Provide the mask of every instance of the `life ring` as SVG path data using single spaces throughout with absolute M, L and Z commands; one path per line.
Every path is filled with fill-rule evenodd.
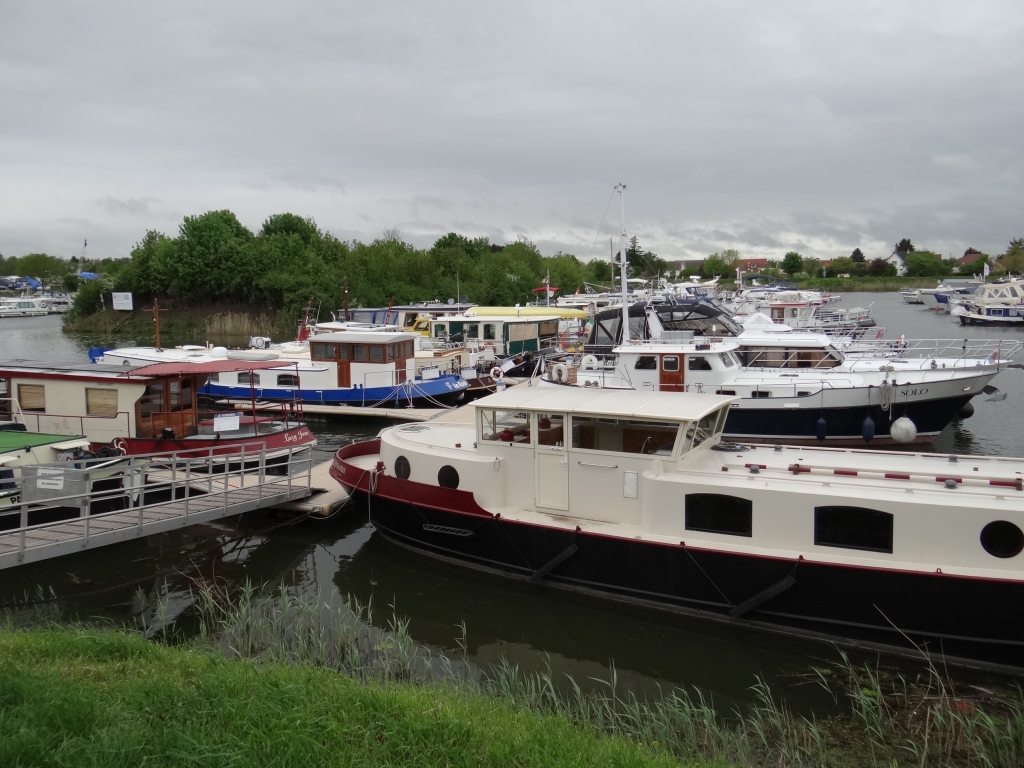
M 501 381 L 504 376 L 504 370 L 496 366 L 491 369 L 489 376 L 496 381 Z
M 255 342 L 254 346 L 258 349 L 263 349 L 266 345 L 265 339 L 262 337 L 256 337 L 254 341 Z
M 561 383 L 566 383 L 568 380 L 568 369 L 566 365 L 562 363 L 557 363 L 552 368 L 552 377 L 554 381 Z
M 588 369 L 594 369 L 599 367 L 599 362 L 597 357 L 592 354 L 586 354 L 582 359 L 581 364 L 583 368 Z
M 123 438 L 117 437 L 112 442 L 112 446 L 120 455 L 124 456 L 128 455 L 127 444 Z

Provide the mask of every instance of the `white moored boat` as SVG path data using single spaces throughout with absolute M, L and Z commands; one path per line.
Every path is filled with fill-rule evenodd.
M 476 401 L 471 423 L 427 423 L 388 427 L 375 439 L 341 448 L 330 474 L 353 493 L 370 497 L 370 521 L 387 539 L 434 556 L 512 576 L 708 616 L 747 621 L 798 632 L 879 642 L 909 649 L 908 638 L 934 652 L 1024 666 L 1024 495 L 1021 490 L 1024 460 L 776 446 L 750 447 L 720 442 L 732 397 L 519 387 Z

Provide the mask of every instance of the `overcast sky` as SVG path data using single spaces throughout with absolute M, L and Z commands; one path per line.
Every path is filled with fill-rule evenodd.
M 627 183 L 627 230 L 666 259 L 697 256 L 732 247 L 749 256 L 780 256 L 790 249 L 828 259 L 861 247 L 869 257 L 888 254 L 899 237 L 944 253 L 961 253 L 969 245 L 997 254 L 1024 231 L 1024 9 L 1022 0 L 957 2 L 726 2 L 356 2 L 53 3 L 0 0 L 0 252 L 10 257 L 40 250 L 70 258 L 88 237 L 90 257 L 126 256 L 148 228 L 174 235 L 183 216 L 227 207 L 255 232 L 268 215 L 288 211 L 311 217 L 337 237 L 371 240 L 393 226 L 419 246 L 450 230 L 503 243 L 524 235 L 549 254 L 561 249 L 588 258 L 615 182 Z M 604 256 L 618 223 L 613 203 L 593 254 Z

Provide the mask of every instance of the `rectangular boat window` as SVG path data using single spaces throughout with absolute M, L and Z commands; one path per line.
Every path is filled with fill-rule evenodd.
M 447 336 L 447 325 L 444 323 L 439 323 L 434 326 L 434 337 L 440 337 Z
M 558 333 L 558 321 L 546 321 L 539 324 L 539 335 L 542 337 L 556 336 Z
M 723 364 L 727 368 L 738 366 L 739 360 L 732 351 L 723 353 L 719 356 Z
M 688 449 L 697 447 L 714 434 L 718 418 L 719 411 L 714 411 L 704 416 L 697 422 L 689 422 L 687 428 L 686 442 Z
M 520 411 L 509 411 L 481 410 L 481 440 L 495 441 L 507 443 L 526 445 L 530 445 L 530 426 L 529 413 Z
M 678 430 L 678 424 L 674 423 L 611 419 L 580 416 L 572 416 L 572 448 L 607 451 L 633 454 L 667 456 L 672 454 Z
M 657 358 L 654 356 L 638 356 L 634 366 L 635 370 L 657 370 Z
M 565 418 L 564 414 L 556 414 L 538 413 L 536 416 L 536 444 L 546 446 L 564 446 L 564 426 Z
M 140 410 L 142 414 L 149 414 L 158 413 L 164 411 L 164 384 L 161 382 L 148 384 L 145 391 L 139 401 Z
M 685 528 L 689 530 L 748 537 L 752 537 L 752 502 L 747 499 L 723 494 L 698 493 L 685 495 Z
M 495 340 L 495 324 L 484 324 L 483 328 L 484 330 L 483 336 L 484 340 Z
M 470 339 L 475 339 L 479 338 L 479 324 L 467 324 L 464 330 L 465 338 Z
M 716 390 L 716 394 L 720 395 L 724 395 L 735 396 L 737 391 L 733 390 L 728 390 L 720 389 Z
M 321 359 L 319 360 L 333 359 L 334 355 L 334 350 L 332 345 L 321 343 L 311 343 L 311 353 L 312 359 Z
M 667 372 L 674 372 L 679 370 L 680 362 L 678 356 L 664 356 L 662 360 L 662 369 Z
M 703 356 L 688 356 L 688 370 L 693 371 L 704 371 L 713 370 L 712 366 L 707 358 Z
M 750 394 L 752 398 L 756 399 L 760 398 L 761 399 L 768 398 L 772 397 L 770 391 L 754 391 Z
M 86 412 L 88 416 L 109 417 L 115 417 L 117 413 L 118 394 L 116 389 L 110 388 L 86 388 Z
M 409 340 L 404 343 L 405 345 L 405 357 L 413 357 L 415 354 L 415 343 L 413 340 Z
M 721 435 L 724 430 L 729 413 L 729 406 L 726 406 L 718 410 L 718 416 L 714 433 L 717 436 Z
M 365 362 L 367 359 L 367 349 L 366 345 L 353 345 L 353 360 L 359 362 Z
M 395 349 L 396 345 L 390 344 L 386 346 L 387 352 L 387 360 L 390 361 L 394 360 L 396 356 Z
M 247 386 L 251 384 L 253 386 L 260 386 L 260 374 L 254 373 L 238 373 L 238 384 L 241 386 Z
M 181 401 L 180 382 L 176 381 L 171 381 L 169 384 L 169 410 L 172 412 L 179 412 L 181 409 Z
M 43 385 L 18 384 L 17 389 L 18 393 L 17 398 L 22 411 L 45 412 L 46 408 L 45 397 L 45 390 Z
M 370 362 L 383 362 L 384 358 L 384 347 L 380 345 L 371 345 L 369 348 L 369 356 Z
M 219 383 L 219 373 L 212 373 L 207 378 L 207 383 L 214 384 Z
M 814 508 L 814 541 L 815 545 L 888 553 L 893 552 L 893 514 L 866 508 L 847 506 L 823 506 Z
M 298 386 L 298 376 L 294 374 L 279 374 L 277 377 L 277 385 L 283 387 L 293 387 Z
M 336 355 L 339 360 L 348 360 L 350 356 L 349 351 L 349 345 L 336 345 Z

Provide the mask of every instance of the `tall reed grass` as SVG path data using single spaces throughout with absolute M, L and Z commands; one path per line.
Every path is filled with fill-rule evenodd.
M 535 712 L 560 716 L 584 729 L 658 747 L 679 758 L 751 766 L 897 766 L 984 766 L 990 768 L 1020 768 L 1024 763 L 1024 691 L 996 693 L 977 689 L 962 691 L 930 663 L 925 676 L 912 680 L 897 672 L 855 664 L 843 653 L 834 667 L 816 669 L 807 677 L 843 705 L 845 714 L 820 719 L 796 713 L 759 678 L 752 682 L 753 704 L 725 713 L 700 689 L 675 689 L 650 702 L 620 689 L 615 668 L 596 690 L 586 690 L 570 677 L 567 688 L 548 670 L 524 671 L 506 660 L 485 670 L 470 663 L 464 623 L 453 652 L 439 653 L 413 641 L 408 624 L 392 609 L 383 626 L 375 626 L 373 607 L 354 600 L 335 602 L 314 591 L 301 593 L 283 586 L 273 591 L 248 584 L 233 592 L 212 584 L 195 584 L 200 640 L 218 645 L 227 657 L 330 668 L 356 679 L 395 681 L 421 686 L 443 686 L 469 696 L 494 697 Z M 166 631 L 147 634 L 168 639 Z

